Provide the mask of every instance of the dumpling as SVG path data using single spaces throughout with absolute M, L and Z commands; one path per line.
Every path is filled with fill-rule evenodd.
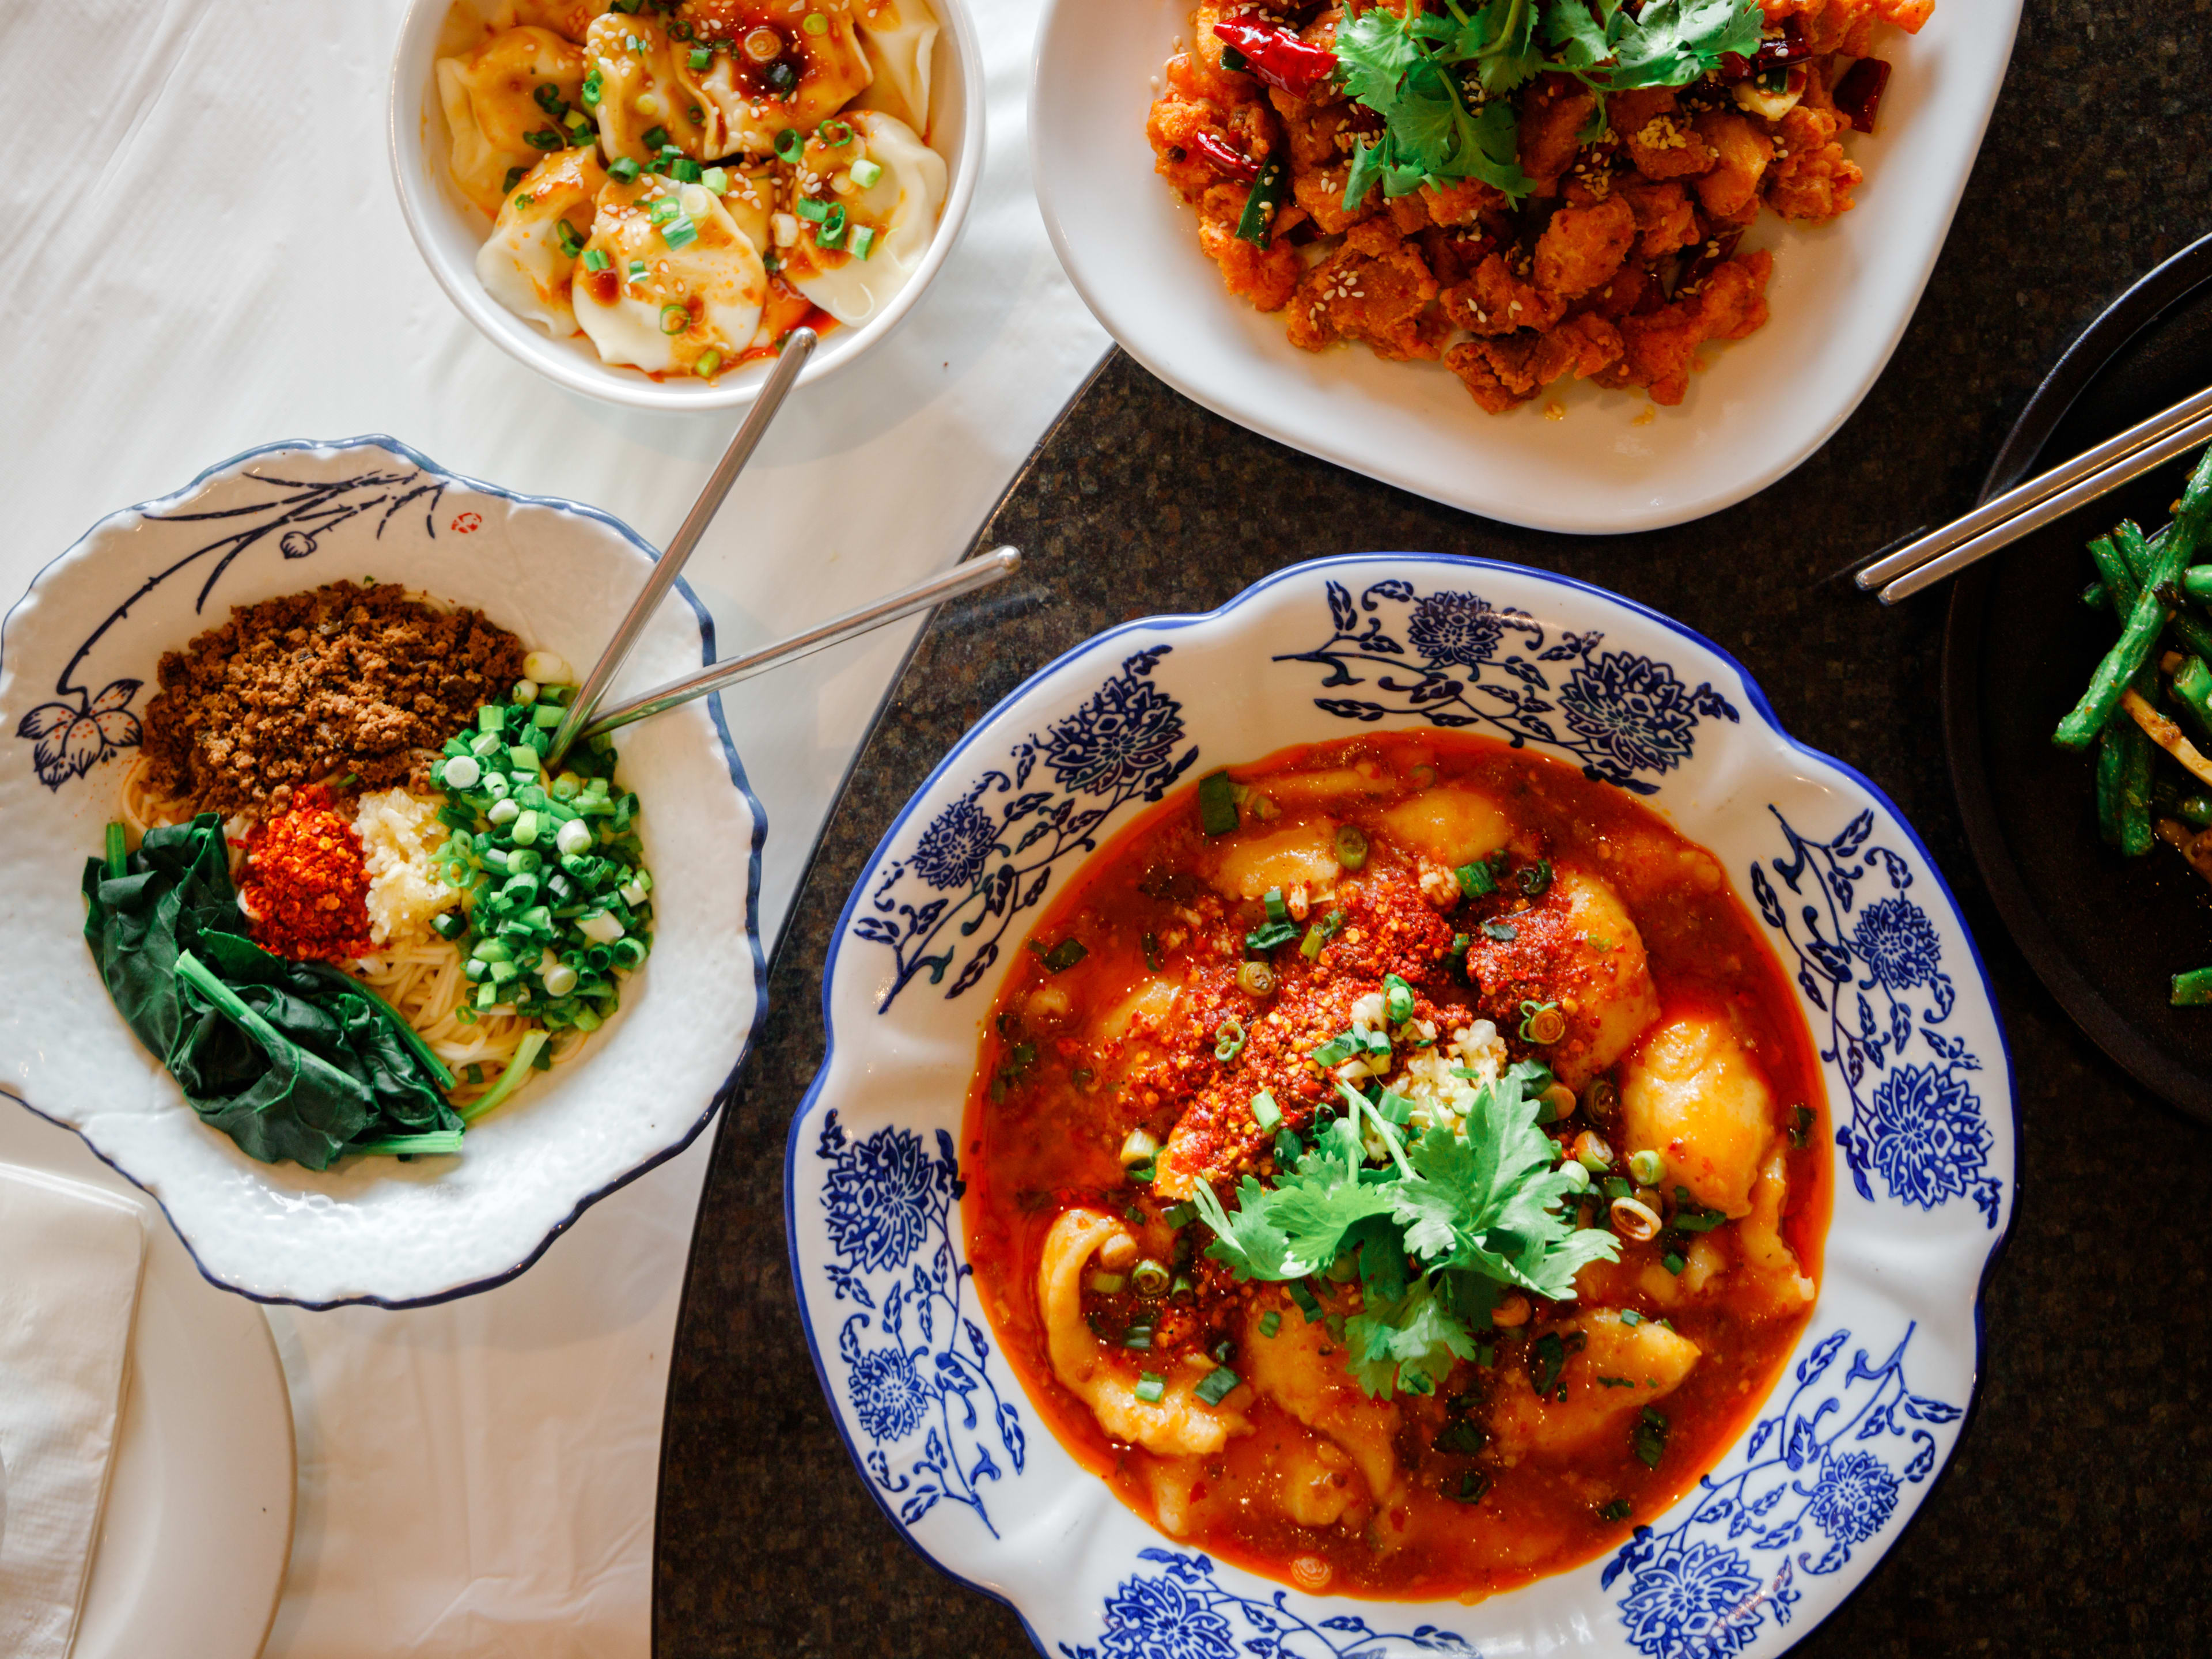
M 571 149 L 545 158 L 503 199 L 492 235 L 479 250 L 476 270 L 486 290 L 498 303 L 561 339 L 575 332 L 577 325 L 571 298 L 572 278 L 579 254 L 594 227 L 597 198 L 608 179 L 593 151 Z
M 659 22 L 642 15 L 609 12 L 592 20 L 586 33 L 585 52 L 595 82 L 585 89 L 586 107 L 597 121 L 600 143 L 610 161 L 648 161 L 659 154 L 659 146 L 647 143 L 646 135 L 658 130 L 666 140 L 695 159 L 720 155 L 730 147 L 721 136 L 719 115 L 688 69 L 690 47 L 679 49 Z
M 1111 1238 L 1130 1237 L 1121 1221 L 1092 1210 L 1066 1211 L 1055 1222 L 1045 1239 L 1038 1272 L 1037 1298 L 1051 1363 L 1060 1382 L 1088 1405 L 1102 1427 L 1111 1437 L 1142 1445 L 1164 1458 L 1217 1453 L 1231 1435 L 1249 1431 L 1249 1420 L 1230 1403 L 1236 1393 L 1209 1407 L 1194 1392 L 1200 1374 L 1179 1366 L 1158 1401 L 1146 1401 L 1136 1395 L 1137 1380 L 1089 1328 L 1081 1310 L 1081 1277 L 1093 1253 Z
M 1650 1318 L 1629 1325 L 1613 1310 L 1595 1310 L 1559 1329 L 1563 1337 L 1581 1332 L 1583 1345 L 1570 1352 L 1558 1375 L 1555 1395 L 1539 1400 L 1523 1366 L 1502 1368 L 1491 1405 L 1491 1424 L 1501 1450 L 1510 1457 L 1528 1454 L 1565 1455 L 1582 1449 L 1608 1432 L 1618 1432 L 1626 1443 L 1629 1419 L 1681 1385 L 1703 1353 L 1698 1345 Z
M 808 144 L 800 166 L 823 180 L 827 188 L 817 198 L 834 222 L 842 212 L 843 227 L 840 245 L 824 250 L 817 240 L 827 227 L 799 218 L 800 234 L 783 251 L 785 278 L 809 301 L 848 326 L 862 325 L 884 308 L 920 265 L 934 234 L 946 187 L 946 165 L 904 122 L 874 110 L 851 112 L 852 137 L 844 146 L 826 146 L 818 136 Z M 875 170 L 872 183 L 862 186 L 853 174 L 856 164 Z
M 495 27 L 506 27 L 524 25 L 550 29 L 574 40 L 582 40 L 592 20 L 610 10 L 613 0 L 502 0 L 496 16 Z
M 1628 1152 L 1659 1152 L 1666 1166 L 1665 1186 L 1685 1186 L 1697 1200 L 1738 1218 L 1751 1212 L 1751 1189 L 1775 1133 L 1771 1097 L 1765 1078 L 1723 1014 L 1685 1014 L 1655 1028 L 1644 1037 L 1625 1066 L 1620 1091 L 1622 1126 Z
M 532 143 L 529 136 L 559 130 L 559 120 L 538 99 L 544 88 L 573 108 L 577 105 L 586 72 L 584 55 L 576 46 L 544 28 L 525 27 L 500 31 L 468 54 L 439 59 L 435 66 L 441 100 L 453 142 L 452 170 L 456 183 L 471 201 L 487 214 L 499 213 L 509 170 L 530 167 L 567 141 Z
M 851 13 L 842 7 L 787 8 L 774 0 L 752 0 L 737 11 L 730 28 L 738 50 L 715 52 L 709 65 L 691 78 L 719 123 L 720 155 L 738 150 L 760 156 L 770 152 L 779 134 L 791 128 L 808 134 L 870 86 L 874 72 L 854 31 Z M 806 27 L 817 15 L 824 25 L 818 33 Z
M 1326 818 L 1315 818 L 1262 836 L 1237 836 L 1224 840 L 1211 882 L 1217 890 L 1231 899 L 1257 899 L 1272 889 L 1288 890 L 1301 883 L 1316 890 L 1325 890 L 1334 884 L 1342 871 L 1336 852 L 1335 826 Z
M 777 206 L 777 183 L 772 162 L 726 167 L 728 187 L 720 196 L 723 205 L 757 251 L 765 252 L 771 245 L 772 218 Z
M 1382 813 L 1382 823 L 1391 838 L 1447 866 L 1455 866 L 1486 858 L 1506 844 L 1511 835 L 1511 823 L 1499 806 L 1488 797 L 1471 789 L 1446 786 L 1429 788 Z
M 651 174 L 631 184 L 611 179 L 600 192 L 592 234 L 575 274 L 572 297 L 577 321 L 605 362 L 631 364 L 652 373 L 693 373 L 708 352 L 718 354 L 714 367 L 730 362 L 752 341 L 768 293 L 768 276 L 759 253 L 718 198 L 702 184 L 678 185 Z M 605 257 L 605 266 L 594 270 L 593 251 Z
M 883 110 L 924 134 L 928 131 L 931 61 L 939 25 L 926 0 L 860 0 L 856 27 L 860 46 L 874 75 L 863 102 L 867 107 Z

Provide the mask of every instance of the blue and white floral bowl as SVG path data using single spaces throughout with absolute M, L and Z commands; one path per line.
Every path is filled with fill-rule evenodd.
M 1698 635 L 1621 599 L 1541 571 L 1437 556 L 1375 555 L 1323 560 L 1277 574 L 1207 616 L 1137 621 L 1098 636 L 1036 675 L 967 734 L 894 823 L 846 908 L 823 975 L 830 1052 L 790 1132 L 786 1189 L 794 1275 L 819 1374 L 861 1474 L 896 1527 L 945 1571 L 1015 1607 L 1041 1651 L 1073 1659 L 1324 1659 L 1419 1653 L 1777 1654 L 1843 1601 L 1908 1523 L 1955 1443 L 1978 1365 L 1978 1293 L 2012 1206 L 2016 1128 L 2009 1062 L 1987 981 L 1958 908 L 1917 836 L 1866 779 L 1791 740 L 1738 664 Z M 1824 1063 L 1838 1164 L 1821 1293 L 1798 1349 L 1754 1424 L 1675 1508 L 1607 1557 L 1477 1604 L 1407 1605 L 1305 1595 L 1173 1543 L 1132 1513 L 1056 1442 L 996 1346 L 969 1276 L 960 1222 L 957 1132 L 983 1018 L 1042 904 L 1106 837 L 1180 781 L 1295 744 L 1431 726 L 1513 738 L 1635 792 L 1720 858 L 1794 978 Z
M 221 464 L 173 495 L 109 515 L 39 574 L 0 632 L 0 1089 L 79 1133 L 98 1154 L 156 1198 L 210 1279 L 256 1298 L 322 1307 L 350 1302 L 410 1306 L 485 1289 L 523 1272 L 590 1204 L 690 1144 L 741 1064 L 765 1007 L 763 963 L 757 931 L 759 853 L 766 827 L 712 698 L 629 728 L 620 739 L 623 778 L 645 803 L 640 826 L 658 900 L 653 954 L 590 1050 L 471 1130 L 459 1158 L 350 1159 L 325 1173 L 255 1163 L 204 1124 L 112 1007 L 82 939 L 82 870 L 114 813 L 121 768 L 138 745 L 161 654 L 226 619 L 231 609 L 341 579 L 374 578 L 482 610 L 530 644 L 587 666 L 644 580 L 655 550 L 616 520 L 577 504 L 514 494 L 447 473 L 405 446 L 381 437 L 267 446 Z M 689 592 L 655 617 L 624 676 L 637 687 L 672 678 L 714 659 L 712 621 Z

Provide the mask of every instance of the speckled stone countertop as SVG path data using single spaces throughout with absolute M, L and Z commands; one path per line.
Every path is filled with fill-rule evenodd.
M 1441 507 L 1296 454 L 1197 409 L 1116 354 L 1081 395 L 977 539 L 1022 546 L 1030 561 L 1015 583 L 937 619 L 922 640 L 830 824 L 772 973 L 773 1011 L 743 1087 L 720 1121 L 673 1359 L 657 1538 L 655 1643 L 659 1656 L 1025 1656 L 1033 1651 L 1010 1610 L 942 1577 L 895 1534 L 849 1462 L 820 1394 L 794 1311 L 780 1188 L 787 1127 L 821 1056 L 818 983 L 828 935 L 865 858 L 907 797 L 965 728 L 1033 670 L 1097 630 L 1138 615 L 1211 609 L 1275 567 L 1331 552 L 1403 549 L 1480 555 L 1556 569 L 1632 596 L 1705 632 L 1744 660 L 1792 733 L 1871 775 L 1918 827 L 1969 911 L 2008 1021 L 2024 1122 L 2016 1219 L 1984 1301 L 1986 1373 L 1958 1453 L 1917 1522 L 1856 1596 L 1796 1650 L 1814 1656 L 2015 1654 L 2184 1655 L 2212 1652 L 2212 1132 L 2143 1095 L 2075 1030 L 2014 951 L 1985 900 L 1957 827 L 1937 713 L 1942 600 L 1885 611 L 1829 576 L 1906 531 L 1960 512 L 2039 377 L 2069 338 L 2133 278 L 2212 228 L 2212 0 L 2030 0 L 1996 115 L 1929 289 L 1887 371 L 1838 436 L 1787 478 L 1732 510 L 1664 532 L 1600 541 L 1510 529 Z

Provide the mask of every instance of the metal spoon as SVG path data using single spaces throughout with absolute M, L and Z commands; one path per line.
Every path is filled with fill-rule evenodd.
M 556 729 L 546 757 L 549 769 L 556 770 L 562 757 L 588 722 L 653 614 L 678 575 L 738 476 L 753 454 L 817 343 L 818 336 L 802 326 L 790 333 L 774 368 L 719 463 L 707 480 L 686 519 L 654 565 L 645 583 Z

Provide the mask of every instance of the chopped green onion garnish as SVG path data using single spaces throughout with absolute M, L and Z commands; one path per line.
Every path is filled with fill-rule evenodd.
M 1157 1374 L 1143 1372 L 1133 1392 L 1139 1400 L 1147 1403 L 1157 1403 L 1163 1398 L 1165 1386 L 1164 1378 Z
M 1281 1316 L 1279 1310 L 1270 1310 L 1262 1315 L 1258 1322 L 1258 1327 L 1262 1336 L 1267 1338 L 1273 1338 L 1280 1328 Z
M 1201 779 L 1196 789 L 1202 828 L 1206 835 L 1217 836 L 1235 832 L 1238 827 L 1239 816 L 1234 793 L 1235 784 L 1225 771 L 1218 771 Z
M 605 270 L 610 268 L 611 259 L 602 248 L 586 248 L 582 257 L 582 263 L 586 270 L 593 272 Z
M 823 145 L 830 147 L 842 147 L 851 143 L 854 131 L 849 125 L 842 121 L 831 120 L 822 123 L 817 129 L 816 137 Z
M 872 226 L 862 225 L 854 228 L 849 237 L 849 251 L 854 257 L 865 261 L 871 257 L 878 235 L 877 230 Z
M 1644 1407 L 1632 1431 L 1632 1444 L 1636 1457 L 1648 1468 L 1656 1468 L 1663 1457 L 1670 1427 L 1669 1419 L 1653 1407 Z
M 817 248 L 834 249 L 842 246 L 848 223 L 847 210 L 841 204 L 831 207 L 817 232 L 815 239 Z
M 549 151 L 557 151 L 567 147 L 567 137 L 557 129 L 549 128 L 526 133 L 524 141 L 534 148 Z
M 1396 974 L 1387 974 L 1384 980 L 1386 996 L 1386 1018 L 1392 1025 L 1401 1024 L 1412 1018 L 1413 1012 L 1413 994 L 1410 985 Z
M 729 177 L 726 170 L 720 166 L 705 169 L 698 180 L 708 189 L 717 195 L 726 194 L 729 189 Z
M 688 307 L 682 304 L 670 303 L 662 307 L 659 322 L 660 330 L 665 335 L 672 336 L 681 334 L 690 325 L 690 315 Z M 556 712 L 556 724 L 559 717 Z
M 624 183 L 631 183 L 635 181 L 642 170 L 639 162 L 632 158 L 622 158 L 610 163 L 607 168 L 609 175 Z
M 819 36 L 828 32 L 829 23 L 827 17 L 820 12 L 811 12 L 807 15 L 802 26 L 805 32 L 811 35 Z
M 719 350 L 711 348 L 702 353 L 694 364 L 694 374 L 701 378 L 711 380 L 719 370 L 722 362 L 722 356 Z
M 1080 963 L 1089 954 L 1087 949 L 1079 940 L 1070 937 L 1047 949 L 1033 939 L 1028 942 L 1028 948 L 1040 958 L 1048 973 L 1055 975 L 1064 972 Z
M 1357 871 L 1363 867 L 1368 854 L 1368 843 L 1364 833 L 1355 827 L 1346 825 L 1339 828 L 1334 837 L 1336 853 L 1340 864 L 1347 870 Z
M 662 234 L 665 245 L 672 250 L 680 249 L 696 240 L 698 233 L 695 223 L 687 217 L 679 217 L 663 228 Z
M 1244 1048 L 1248 1036 L 1247 1030 L 1240 1020 L 1232 1016 L 1224 1019 L 1217 1029 L 1215 1052 L 1217 1060 L 1224 1064 L 1233 1061 Z
M 564 218 L 556 221 L 555 231 L 557 241 L 564 255 L 572 258 L 577 258 L 583 250 L 583 241 L 571 224 Z
M 1464 896 L 1470 898 L 1483 896 L 1494 890 L 1496 884 L 1489 862 L 1479 860 L 1457 867 L 1454 872 Z
M 604 89 L 604 80 L 600 70 L 595 67 L 585 77 L 580 88 L 580 100 L 587 109 L 597 109 L 600 104 Z
M 848 171 L 854 185 L 862 189 L 871 188 L 879 181 L 883 173 L 882 166 L 872 159 L 864 157 L 852 164 Z
M 796 163 L 803 154 L 805 142 L 796 128 L 787 128 L 775 137 L 774 149 L 778 158 L 788 163 Z
M 1279 1108 L 1270 1093 L 1263 1090 L 1253 1097 L 1249 1103 L 1251 1114 L 1255 1122 L 1262 1131 L 1273 1130 L 1282 1122 L 1282 1115 Z
M 695 46 L 690 51 L 688 57 L 689 67 L 695 71 L 707 70 L 712 64 L 714 54 L 710 49 L 703 46 Z
M 646 131 L 642 136 L 642 143 L 648 149 L 657 153 L 671 144 L 670 136 L 664 126 L 655 125 Z
M 1194 1392 L 1200 1400 L 1210 1406 L 1217 1405 L 1238 1386 L 1241 1380 L 1235 1372 L 1225 1366 L 1221 1366 L 1211 1372 L 1198 1383 Z
M 800 196 L 793 203 L 794 210 L 799 217 L 818 224 L 826 220 L 830 210 L 828 205 L 817 198 Z
M 1269 889 L 1263 896 L 1263 905 L 1269 920 L 1275 922 L 1281 922 L 1288 919 L 1288 912 L 1282 890 L 1277 887 Z

